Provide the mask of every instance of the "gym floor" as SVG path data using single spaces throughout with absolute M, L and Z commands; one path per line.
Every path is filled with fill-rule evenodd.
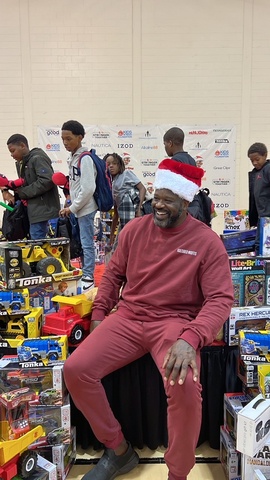
M 163 462 L 164 448 L 160 446 L 160 449 L 153 451 L 147 448 L 140 450 L 136 449 L 140 457 L 140 462 L 138 466 L 128 474 L 116 478 L 130 480 L 167 480 L 167 475 L 168 471 L 166 466 Z M 219 457 L 219 451 L 211 449 L 206 442 L 196 450 L 197 463 L 188 476 L 188 480 L 226 480 L 225 474 L 221 465 L 218 461 Z M 97 452 L 91 449 L 83 450 L 79 447 L 77 450 L 77 457 L 76 464 L 72 468 L 68 476 L 68 480 L 79 480 L 86 472 L 94 467 L 93 462 L 101 456 L 102 452 Z

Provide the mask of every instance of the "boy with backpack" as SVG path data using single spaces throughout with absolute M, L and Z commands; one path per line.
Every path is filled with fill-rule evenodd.
M 83 254 L 82 294 L 94 287 L 95 251 L 94 240 L 94 219 L 98 206 L 94 198 L 94 194 L 96 189 L 96 180 L 97 172 L 96 167 L 89 153 L 87 155 L 87 148 L 82 146 L 82 141 L 85 135 L 85 131 L 82 124 L 74 120 L 71 120 L 64 123 L 62 127 L 62 140 L 65 147 L 70 154 L 68 161 L 69 173 L 69 184 L 71 205 L 63 208 L 59 211 L 61 216 L 68 216 L 71 212 L 77 217 Z

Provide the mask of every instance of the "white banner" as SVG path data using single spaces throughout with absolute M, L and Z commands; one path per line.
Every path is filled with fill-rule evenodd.
M 235 166 L 236 130 L 234 126 L 179 126 L 185 133 L 184 149 L 192 156 L 205 171 L 202 186 L 209 188 L 211 197 L 215 205 L 217 212 L 221 210 L 235 210 Z M 163 135 L 170 128 L 178 125 L 162 124 L 157 126 L 151 125 L 147 126 L 143 125 L 118 125 L 114 126 L 106 125 L 91 125 L 85 126 L 86 133 L 83 144 L 89 149 L 93 147 L 101 158 L 108 153 L 117 152 L 124 158 L 127 168 L 133 170 L 149 191 L 151 191 L 157 166 L 166 156 L 163 143 Z M 65 149 L 61 139 L 61 126 L 38 126 L 38 133 L 39 146 L 46 151 L 52 160 L 55 171 L 60 171 L 67 174 L 67 163 L 68 153 Z

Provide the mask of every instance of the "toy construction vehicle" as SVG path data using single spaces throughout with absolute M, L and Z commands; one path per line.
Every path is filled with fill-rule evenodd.
M 4 480 L 10 480 L 18 474 L 23 478 L 29 477 L 34 471 L 37 465 L 37 456 L 36 451 L 28 450 L 28 446 L 44 435 L 44 431 L 41 425 L 31 429 L 29 422 L 29 402 L 35 397 L 35 393 L 30 391 L 28 387 L 4 393 L 0 397 L 0 434 L 1 438 L 0 445 L 0 477 Z
M 69 259 L 69 238 L 56 238 L 40 240 L 28 240 L 4 243 L 0 245 L 0 274 L 4 282 L 12 278 L 25 278 L 35 275 L 50 276 L 56 273 L 67 272 L 71 270 Z
M 88 335 L 90 331 L 91 313 L 93 301 L 88 300 L 84 294 L 71 297 L 60 296 L 58 295 L 52 298 L 52 301 L 58 302 L 60 304 L 60 308 L 57 313 L 46 314 L 43 326 L 42 327 L 42 335 L 67 335 L 69 344 L 71 346 L 76 346 Z

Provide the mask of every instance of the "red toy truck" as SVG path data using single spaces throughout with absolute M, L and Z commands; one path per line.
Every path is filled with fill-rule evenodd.
M 42 329 L 42 335 L 67 335 L 69 344 L 71 346 L 75 346 L 81 342 L 89 333 L 90 327 L 91 316 L 89 315 L 82 318 L 79 314 L 75 312 L 73 306 L 64 305 L 60 308 L 58 312 L 45 315 L 45 323 Z

